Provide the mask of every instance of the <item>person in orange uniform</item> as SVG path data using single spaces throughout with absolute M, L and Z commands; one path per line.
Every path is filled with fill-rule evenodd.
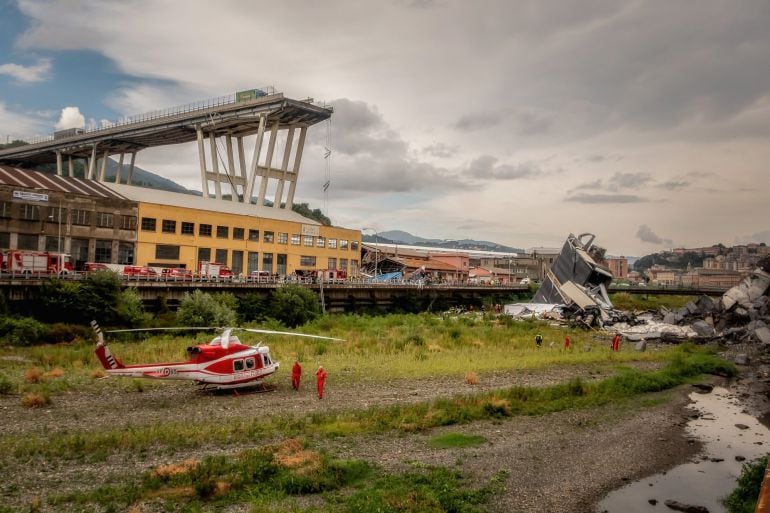
M 292 368 L 292 386 L 295 390 L 299 389 L 302 370 L 301 366 L 298 360 L 296 360 Z
M 617 352 L 619 350 L 621 337 L 619 333 L 616 333 L 612 341 L 612 350 L 613 352 Z
M 317 389 L 319 399 L 322 399 L 323 395 L 325 381 L 327 377 L 327 372 L 320 365 L 316 373 Z
M 565 335 L 564 347 L 565 351 L 569 350 L 570 346 L 570 339 L 568 335 L 566 337 Z

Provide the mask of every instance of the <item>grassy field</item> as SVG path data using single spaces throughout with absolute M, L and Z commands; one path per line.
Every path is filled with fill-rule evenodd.
M 384 380 L 396 378 L 460 375 L 470 372 L 482 373 L 508 369 L 534 369 L 557 365 L 578 365 L 660 359 L 664 353 L 623 351 L 619 353 L 609 352 L 609 335 L 594 331 L 570 330 L 536 321 L 514 321 L 472 316 L 458 317 L 423 315 L 394 315 L 374 317 L 347 315 L 323 317 L 303 327 L 302 332 L 345 339 L 341 342 L 281 336 L 266 337 L 244 332 L 237 333 L 243 342 L 249 344 L 262 342 L 270 347 L 274 358 L 288 365 L 295 358 L 311 366 L 323 365 L 342 383 L 362 380 Z M 25 392 L 52 395 L 65 391 L 87 387 L 103 375 L 90 342 L 0 349 L 0 392 Z M 199 332 L 180 335 L 163 334 L 151 336 L 107 334 L 112 352 L 126 364 L 185 360 L 187 346 L 209 342 L 212 333 Z M 568 335 L 571 340 L 571 351 L 563 351 L 563 340 Z M 543 337 L 543 348 L 537 348 L 533 340 L 538 333 Z
M 158 422 L 140 422 L 128 428 L 104 425 L 0 437 L 0 465 L 20 473 L 41 460 L 49 467 L 88 472 L 91 466 L 160 454 L 177 463 L 137 473 L 114 473 L 105 485 L 84 483 L 78 491 L 49 491 L 36 503 L 20 502 L 14 485 L 0 486 L 0 504 L 4 496 L 16 506 L 0 506 L 0 513 L 12 511 L 123 511 L 153 502 L 163 511 L 219 511 L 233 505 L 248 505 L 246 511 L 326 511 L 339 512 L 484 511 L 484 504 L 499 491 L 505 476 L 496 476 L 486 483 L 470 485 L 458 469 L 416 467 L 407 473 L 387 473 L 365 461 L 341 460 L 314 447 L 319 439 L 393 433 L 395 438 L 450 425 L 462 425 L 484 420 L 502 422 L 520 415 L 540 415 L 572 409 L 616 405 L 677 386 L 705 373 L 731 374 L 735 370 L 707 352 L 689 345 L 639 352 L 626 345 L 618 354 L 609 350 L 610 335 L 592 331 L 573 331 L 535 321 L 520 322 L 481 316 L 396 315 L 376 317 L 344 315 L 323 317 L 300 331 L 345 339 L 336 342 L 277 336 L 266 339 L 244 332 L 243 343 L 269 343 L 274 357 L 288 365 L 295 356 L 309 366 L 322 363 L 340 385 L 355 389 L 358 383 L 385 383 L 393 379 L 454 377 L 458 380 L 493 372 L 593 366 L 616 369 L 607 379 L 591 381 L 573 379 L 551 386 L 529 387 L 517 386 L 405 404 L 373 404 L 365 408 L 286 415 L 277 412 L 223 419 L 214 415 L 193 422 L 158 416 Z M 89 342 L 0 350 L 0 392 L 6 401 L 25 402 L 31 395 L 53 405 L 62 394 L 99 397 L 105 391 L 129 393 L 126 389 L 159 386 L 155 381 L 105 380 Z M 111 337 L 111 350 L 126 363 L 181 360 L 187 346 L 209 341 L 210 335 L 200 333 L 183 336 Z M 485 439 L 456 432 L 430 438 L 430 446 L 443 451 L 483 444 Z M 632 368 L 634 362 L 656 362 L 655 370 L 643 371 Z M 573 340 L 569 352 L 562 348 L 567 334 Z M 543 335 L 543 348 L 535 347 L 535 334 Z M 275 442 L 255 449 L 254 440 Z

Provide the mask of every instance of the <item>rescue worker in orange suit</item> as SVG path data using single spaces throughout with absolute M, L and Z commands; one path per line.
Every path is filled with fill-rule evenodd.
M 301 366 L 298 360 L 296 360 L 292 368 L 292 387 L 296 390 L 298 390 L 300 385 L 300 381 L 302 370 Z
M 565 336 L 564 347 L 565 351 L 569 350 L 570 346 L 570 340 L 569 336 Z
M 619 349 L 621 337 L 619 333 L 616 333 L 612 341 L 612 351 L 616 353 Z
M 327 377 L 327 372 L 320 365 L 316 373 L 317 389 L 319 399 L 322 399 L 323 395 L 325 381 Z

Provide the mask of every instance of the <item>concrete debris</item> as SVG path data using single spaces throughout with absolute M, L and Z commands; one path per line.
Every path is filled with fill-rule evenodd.
M 582 234 L 578 237 L 570 234 L 532 302 L 506 305 L 504 312 L 516 318 L 532 318 L 552 320 L 575 327 L 609 329 L 622 335 L 631 342 L 638 342 L 637 349 L 644 350 L 647 341 L 677 342 L 691 339 L 705 341 L 720 338 L 730 343 L 758 343 L 770 350 L 770 256 L 758 262 L 758 267 L 738 285 L 730 289 L 719 300 L 703 295 L 674 311 L 663 308 L 659 311 L 637 314 L 614 309 L 605 291 L 613 277 L 606 268 L 597 263 L 603 259 L 604 250 L 593 244 L 594 234 Z
M 748 355 L 744 353 L 740 353 L 742 354 L 737 354 L 734 358 L 734 362 L 738 365 L 742 365 L 744 366 L 749 364 L 750 360 Z

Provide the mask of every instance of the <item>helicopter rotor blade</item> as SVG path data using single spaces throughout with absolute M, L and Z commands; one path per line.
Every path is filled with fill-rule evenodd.
M 340 341 L 345 341 L 345 339 L 315 335 L 298 333 L 280 331 L 259 329 L 251 328 L 238 328 L 241 330 L 255 333 L 294 336 L 312 338 L 329 340 Z
M 102 330 L 106 333 L 133 332 L 156 331 L 201 331 L 214 330 L 221 329 L 221 327 L 158 327 L 156 328 L 144 328 L 124 329 Z

